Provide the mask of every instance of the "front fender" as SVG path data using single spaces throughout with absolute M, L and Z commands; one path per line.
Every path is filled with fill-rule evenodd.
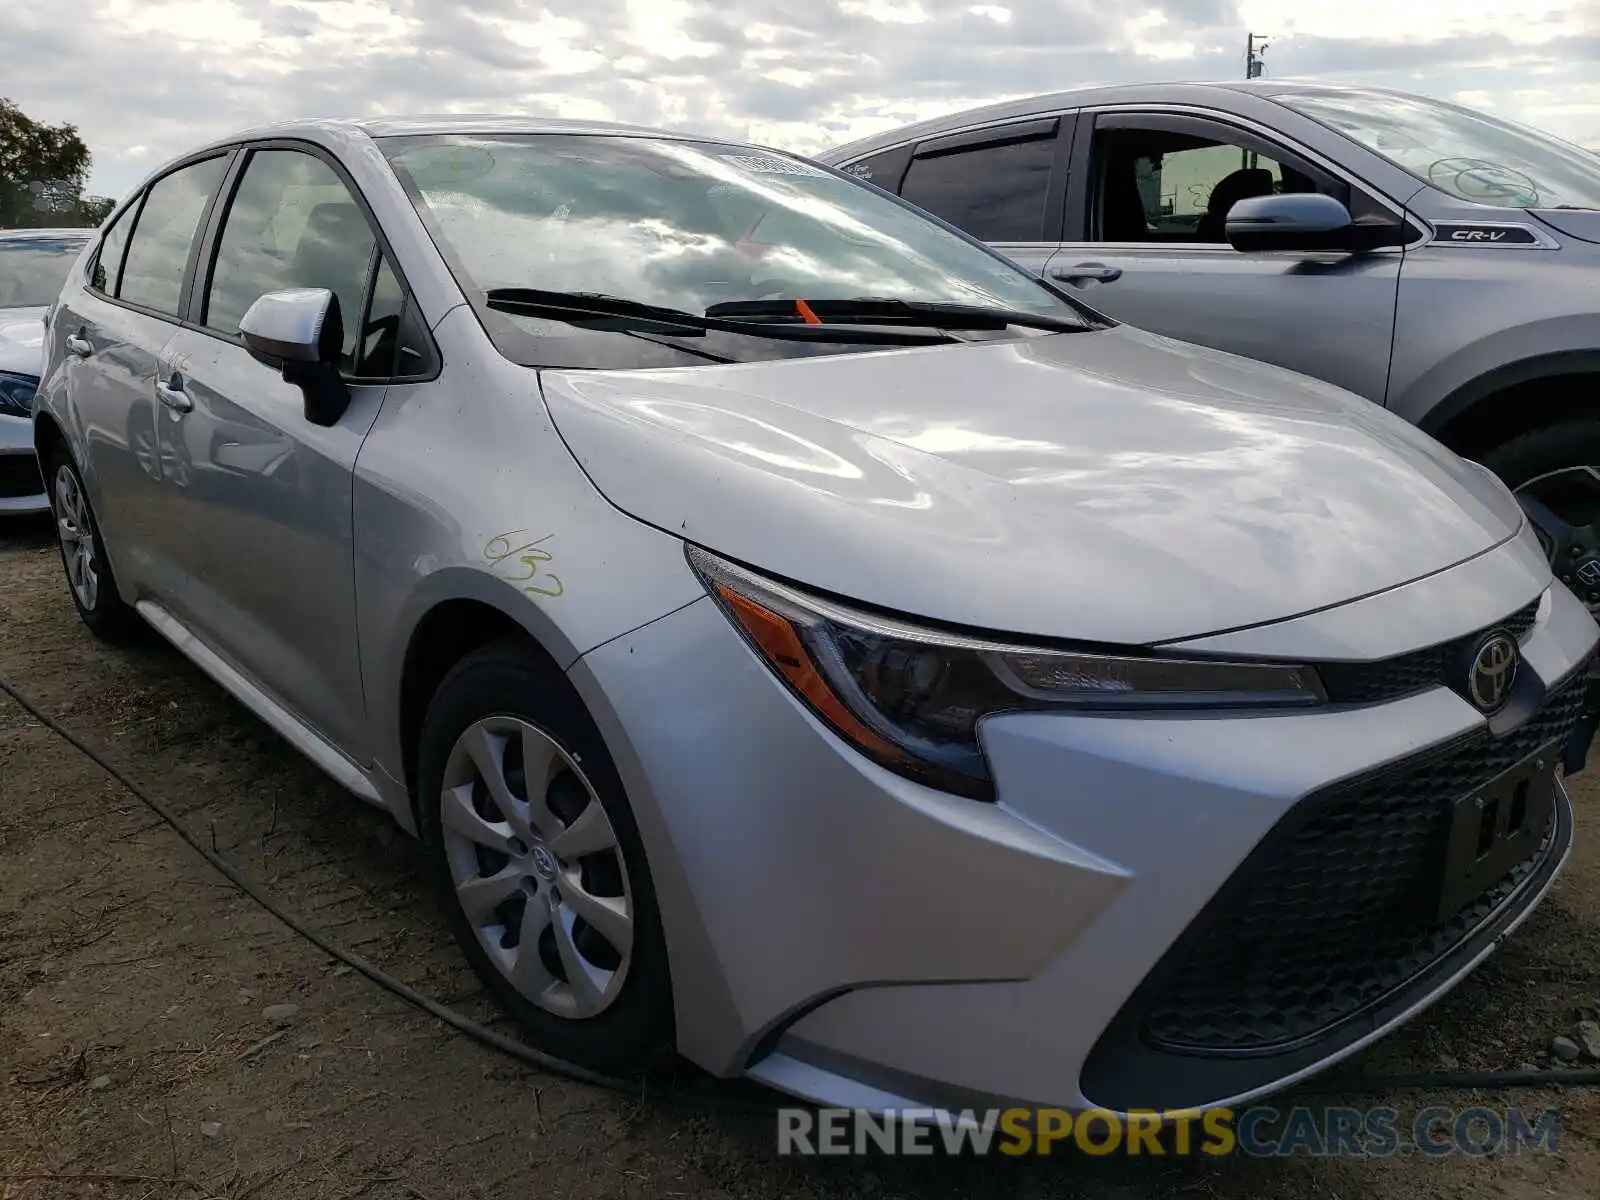
M 1600 373 L 1600 316 L 1581 315 L 1542 320 L 1512 327 L 1470 343 L 1424 372 L 1403 392 L 1390 398 L 1389 408 L 1435 437 L 1485 398 L 1511 387 L 1534 380 L 1564 375 Z

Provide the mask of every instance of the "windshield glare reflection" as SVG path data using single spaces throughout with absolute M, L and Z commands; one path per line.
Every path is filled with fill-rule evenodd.
M 1523 208 L 1600 208 L 1600 156 L 1536 131 L 1474 111 L 1415 96 L 1360 90 L 1311 90 L 1277 95 L 1278 101 L 1342 133 L 1455 198 L 1488 205 Z
M 468 288 L 481 292 L 504 286 L 600 293 L 698 313 L 721 301 L 874 297 L 947 302 L 1029 311 L 1074 320 L 1075 311 L 1018 268 L 927 220 L 869 186 L 772 152 L 710 143 L 599 135 L 545 134 L 491 137 L 431 136 L 383 139 L 385 153 L 438 229 Z M 507 316 L 524 330 L 548 330 L 549 322 Z M 780 351 L 753 348 L 751 352 L 772 357 Z

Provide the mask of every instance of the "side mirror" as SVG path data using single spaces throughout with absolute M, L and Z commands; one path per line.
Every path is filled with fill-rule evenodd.
M 259 361 L 280 370 L 283 380 L 301 388 L 306 420 L 323 427 L 334 425 L 350 405 L 350 394 L 339 373 L 338 361 L 343 342 L 343 326 L 338 297 L 328 289 L 302 288 L 265 293 L 255 301 L 240 320 L 240 331 L 246 350 Z
M 1403 243 L 1405 230 L 1385 223 L 1355 222 L 1346 206 L 1336 198 L 1321 193 L 1290 193 L 1247 198 L 1234 203 L 1225 220 L 1225 236 L 1232 247 L 1243 252 L 1280 250 L 1358 253 Z

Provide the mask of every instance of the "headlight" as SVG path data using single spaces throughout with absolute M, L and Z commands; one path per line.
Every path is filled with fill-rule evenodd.
M 0 413 L 31 418 L 34 398 L 37 391 L 39 382 L 37 378 L 16 373 L 0 371 Z
M 1306 665 L 1168 658 L 1153 654 L 1115 655 L 1040 646 L 1023 646 L 958 635 L 884 618 L 800 592 L 690 547 L 689 561 L 723 609 L 763 660 L 814 712 L 856 748 L 886 768 L 938 788 L 979 799 L 993 799 L 993 785 L 977 738 L 979 721 L 996 713 L 1040 709 L 1127 710 L 1304 706 L 1322 703 L 1325 695 L 1315 671 Z

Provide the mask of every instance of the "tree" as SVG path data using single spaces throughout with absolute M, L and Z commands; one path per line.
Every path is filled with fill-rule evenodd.
M 114 202 L 97 197 L 84 197 L 83 190 L 92 158 L 76 127 L 68 123 L 52 126 L 32 120 L 10 101 L 0 96 L 0 228 L 19 228 L 99 224 Z

